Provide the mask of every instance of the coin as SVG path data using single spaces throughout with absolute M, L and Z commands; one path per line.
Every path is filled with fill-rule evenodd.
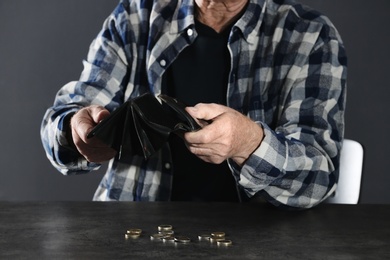
M 172 225 L 159 225 L 158 227 L 158 231 L 168 231 L 173 229 Z
M 125 238 L 128 239 L 130 238 L 135 239 L 141 236 L 139 235 L 141 234 L 126 233 L 125 234 Z
M 217 245 L 220 246 L 228 246 L 232 245 L 232 241 L 230 240 L 219 240 L 221 241 L 217 241 Z
M 175 242 L 175 238 L 172 236 L 165 236 L 167 237 L 163 237 L 162 240 L 164 242 Z
M 129 234 L 137 235 L 136 234 L 140 235 L 142 233 L 142 229 L 134 228 L 130 229 L 128 229 L 127 232 Z
M 211 236 L 212 235 L 206 234 L 201 234 L 203 235 L 198 235 L 198 240 L 201 241 L 209 241 Z
M 141 229 L 135 228 L 131 228 L 133 229 L 128 229 L 126 232 L 125 237 L 126 239 L 131 238 L 137 238 L 141 235 L 142 231 Z
M 225 237 L 225 232 L 212 232 L 211 235 L 213 237 L 221 238 Z
M 151 240 L 163 240 L 161 239 L 165 236 L 164 235 L 157 233 L 156 234 L 152 234 L 150 237 Z
M 175 239 L 175 242 L 182 243 L 189 243 L 191 241 L 190 238 L 189 238 L 185 236 L 177 236 L 173 239 Z
M 174 235 L 174 231 L 172 230 L 168 230 L 164 231 L 159 231 L 159 233 L 165 236 L 170 236 Z
M 216 242 L 225 240 L 225 238 L 223 237 L 215 237 L 211 236 L 209 239 L 210 242 L 212 243 L 216 243 Z

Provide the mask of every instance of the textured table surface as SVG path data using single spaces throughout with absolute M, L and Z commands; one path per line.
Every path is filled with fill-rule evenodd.
M 390 205 L 335 205 L 325 204 L 309 210 L 299 211 L 288 211 L 261 204 L 209 203 L 153 202 L 147 203 L 123 202 L 0 202 L 0 259 L 158 259 L 343 259 L 390 259 Z M 171 224 L 177 235 L 184 235 L 192 239 L 188 244 L 166 243 L 151 240 L 150 235 L 157 232 L 157 227 L 162 224 Z M 220 247 L 206 241 L 198 241 L 198 235 L 209 233 L 222 230 L 233 243 L 230 247 Z M 129 228 L 139 228 L 144 231 L 138 239 L 126 239 L 124 235 Z

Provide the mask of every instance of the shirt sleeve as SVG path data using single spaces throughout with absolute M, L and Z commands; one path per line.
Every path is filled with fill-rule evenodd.
M 106 20 L 103 25 L 102 29 L 90 46 L 87 59 L 83 61 L 84 68 L 79 80 L 68 83 L 60 89 L 55 98 L 53 106 L 48 109 L 45 114 L 41 126 L 41 138 L 46 155 L 55 168 L 64 174 L 74 174 L 85 173 L 100 167 L 100 164 L 90 163 L 73 148 L 68 143 L 66 136 L 70 117 L 77 111 L 82 108 L 93 104 L 102 106 L 111 111 L 123 103 L 123 94 L 128 85 L 122 84 L 127 81 L 128 57 L 124 50 L 124 40 L 125 34 L 119 19 L 125 19 L 126 13 L 122 4 L 120 4 Z
M 335 189 L 337 185 L 340 152 L 344 131 L 344 118 L 346 87 L 346 58 L 343 45 L 339 37 L 329 37 L 329 27 L 324 27 L 310 53 L 301 67 L 291 69 L 297 71 L 292 85 L 284 96 L 279 99 L 284 101 L 280 105 L 282 111 L 277 117 L 276 127 L 272 128 L 264 122 L 257 122 L 264 130 L 265 137 L 257 150 L 252 154 L 243 167 L 239 167 L 231 163 L 234 173 L 241 187 L 249 197 L 261 195 L 274 205 L 298 208 L 310 208 L 325 200 Z

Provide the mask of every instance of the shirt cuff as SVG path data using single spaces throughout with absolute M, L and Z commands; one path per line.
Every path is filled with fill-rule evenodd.
M 59 119 L 58 126 L 56 134 L 56 139 L 59 146 L 56 150 L 57 150 L 57 158 L 63 157 L 62 153 L 67 154 L 66 156 L 69 160 L 69 158 L 73 158 L 70 163 L 69 161 L 65 162 L 67 171 L 66 174 L 75 173 L 82 173 L 91 171 L 100 168 L 101 164 L 88 162 L 77 150 L 73 145 L 69 143 L 67 134 L 71 130 L 69 126 L 70 118 L 74 115 L 77 110 L 71 110 L 65 114 Z
M 255 194 L 269 186 L 270 184 L 282 174 L 280 170 L 284 164 L 285 158 L 285 152 L 276 150 L 284 146 L 280 146 L 280 141 L 274 131 L 265 124 L 258 122 L 256 122 L 262 126 L 264 133 L 264 137 L 259 147 L 255 150 L 242 167 L 240 167 L 236 164 L 232 164 L 231 167 L 238 183 L 244 190 L 246 194 L 250 197 L 254 196 Z

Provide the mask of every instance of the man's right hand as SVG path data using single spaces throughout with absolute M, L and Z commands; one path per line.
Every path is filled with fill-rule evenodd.
M 85 157 L 89 162 L 99 163 L 110 160 L 112 158 L 116 155 L 116 151 L 104 143 L 96 137 L 88 139 L 87 136 L 90 131 L 103 119 L 110 115 L 110 112 L 101 106 L 92 105 L 88 107 L 83 108 L 73 115 L 70 121 L 70 126 L 72 135 L 72 139 L 75 146 L 81 155 Z

